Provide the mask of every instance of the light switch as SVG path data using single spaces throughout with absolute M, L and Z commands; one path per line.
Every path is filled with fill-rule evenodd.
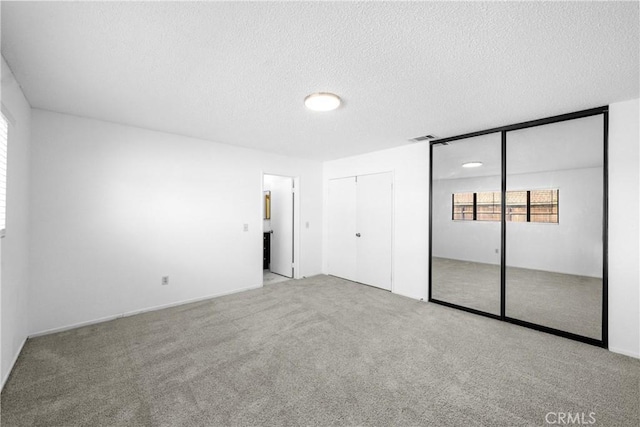
M 309 224 L 308 220 L 305 224 L 305 228 L 308 229 L 309 228 Z
M 249 228 L 248 224 L 244 223 L 246 224 L 243 224 L 243 231 L 246 232 L 247 232 Z

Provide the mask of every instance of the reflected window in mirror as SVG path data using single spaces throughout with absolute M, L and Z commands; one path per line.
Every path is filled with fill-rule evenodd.
M 558 203 L 559 189 L 545 189 L 543 190 L 508 191 L 506 199 L 506 221 L 512 222 L 559 223 L 558 208 Z
M 559 223 L 559 189 L 545 189 L 538 190 L 506 191 L 506 213 L 505 217 L 507 222 Z M 452 220 L 481 221 L 501 221 L 501 192 L 497 191 L 492 192 L 464 193 L 452 193 Z
M 537 190 L 529 192 L 530 193 L 529 214 L 529 222 L 554 223 L 559 223 L 558 206 L 558 200 L 559 190 L 555 190 Z
M 528 191 L 510 191 L 506 193 L 506 221 L 515 222 L 527 222 L 528 212 Z
M 494 191 L 496 192 L 483 192 L 477 193 L 477 198 L 476 196 L 477 204 L 476 208 L 477 214 L 476 219 L 480 221 L 501 221 L 501 192 Z
M 453 207 L 452 212 L 452 220 L 474 220 L 475 216 L 474 211 L 475 206 L 474 199 L 474 193 L 458 193 L 452 195 L 452 203 Z

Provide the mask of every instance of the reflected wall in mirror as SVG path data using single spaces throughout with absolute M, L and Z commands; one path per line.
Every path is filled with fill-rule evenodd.
M 507 132 L 506 159 L 507 170 L 506 259 L 506 317 L 520 320 L 602 341 L 603 251 L 604 134 L 603 114 Z
M 496 133 L 449 142 L 448 145 L 432 144 L 432 221 L 431 298 L 440 301 L 500 316 L 501 294 L 501 224 L 500 220 L 501 188 L 501 133 Z
M 271 192 L 269 191 L 264 191 L 264 219 L 271 219 Z

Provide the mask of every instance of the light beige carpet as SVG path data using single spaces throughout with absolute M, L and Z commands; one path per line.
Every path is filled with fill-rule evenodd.
M 274 273 L 268 270 L 263 270 L 263 285 L 266 285 L 278 283 L 290 280 L 292 280 L 291 278 Z
M 358 426 L 543 426 L 548 413 L 593 413 L 598 426 L 638 426 L 640 362 L 603 349 L 437 305 L 413 300 L 384 291 L 331 277 L 319 276 L 266 286 L 264 288 L 121 319 L 29 340 L 1 396 L 2 426 Z

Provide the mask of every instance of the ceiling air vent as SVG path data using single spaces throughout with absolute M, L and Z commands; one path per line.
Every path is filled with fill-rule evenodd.
M 436 136 L 429 134 L 427 135 L 421 136 L 410 139 L 409 140 L 409 141 L 414 142 L 419 142 L 436 139 Z

